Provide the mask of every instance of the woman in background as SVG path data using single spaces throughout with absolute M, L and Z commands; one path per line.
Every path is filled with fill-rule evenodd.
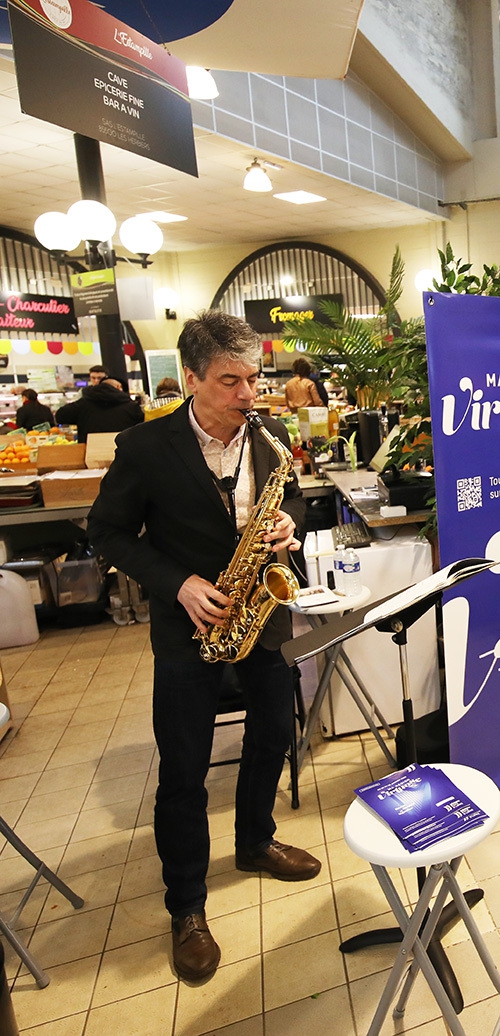
M 316 387 L 315 383 L 311 378 L 311 366 L 307 360 L 302 357 L 294 361 L 292 366 L 293 376 L 285 385 L 285 396 L 287 405 L 291 411 L 296 411 L 301 407 L 318 406 L 320 407 L 324 405 Z
M 167 400 L 172 400 L 177 398 L 182 399 L 183 395 L 181 388 L 177 380 L 169 377 L 165 377 L 160 381 L 156 387 L 156 398 L 167 398 Z
M 32 427 L 47 423 L 52 427 L 54 424 L 54 417 L 49 407 L 38 402 L 38 395 L 36 391 L 26 387 L 21 393 L 22 405 L 16 412 L 16 423 L 18 428 L 23 428 L 27 431 L 32 431 Z

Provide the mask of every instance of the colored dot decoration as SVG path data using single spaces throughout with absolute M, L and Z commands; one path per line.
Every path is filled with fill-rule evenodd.
M 48 353 L 54 356 L 65 354 L 73 356 L 79 353 L 85 356 L 100 355 L 99 344 L 91 342 L 41 340 L 33 339 L 0 339 L 0 355 L 7 355 L 12 352 L 18 355 L 26 355 L 30 353 L 41 355 Z M 135 351 L 136 346 L 128 346 Z

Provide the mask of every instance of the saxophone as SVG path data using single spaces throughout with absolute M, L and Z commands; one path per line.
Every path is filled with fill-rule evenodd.
M 242 410 L 243 414 L 251 427 L 258 430 L 279 457 L 279 466 L 270 474 L 227 569 L 220 574 L 215 587 L 233 600 L 230 613 L 223 626 L 210 625 L 205 633 L 197 630 L 192 638 L 201 640 L 200 655 L 205 662 L 225 661 L 233 663 L 244 659 L 253 648 L 265 624 L 278 604 L 289 604 L 296 600 L 299 590 L 298 581 L 287 566 L 277 563 L 268 563 L 262 575 L 262 581 L 258 581 L 259 571 L 272 554 L 270 544 L 261 540 L 264 534 L 272 530 L 282 501 L 286 482 L 291 481 L 292 455 L 279 439 L 267 430 L 258 414 L 251 410 Z

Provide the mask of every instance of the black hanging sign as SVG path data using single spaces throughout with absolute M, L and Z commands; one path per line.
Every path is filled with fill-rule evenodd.
M 23 331 L 33 333 L 44 332 L 64 334 L 78 334 L 78 327 L 72 297 L 67 297 L 18 293 L 9 293 L 2 291 L 0 295 L 0 331 Z
M 321 309 L 319 303 L 323 301 L 327 301 L 342 304 L 342 294 L 329 294 L 320 296 L 295 296 L 261 300 L 249 300 L 244 302 L 245 318 L 255 331 L 261 334 L 280 334 L 284 323 L 289 320 L 302 320 L 306 322 L 312 320 L 328 325 L 330 322 Z
M 100 9 L 88 0 L 10 0 L 8 4 L 20 101 L 23 112 L 87 136 L 116 146 L 197 176 L 197 169 L 191 111 L 184 64 L 161 47 Z

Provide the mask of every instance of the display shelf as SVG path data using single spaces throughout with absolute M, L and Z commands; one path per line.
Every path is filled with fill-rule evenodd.
M 0 512 L 0 526 L 38 524 L 42 522 L 51 522 L 69 520 L 73 521 L 77 524 L 83 523 L 90 510 L 90 505 L 75 506 L 53 508 L 39 507 L 32 510 L 24 509 L 14 510 L 6 509 Z

